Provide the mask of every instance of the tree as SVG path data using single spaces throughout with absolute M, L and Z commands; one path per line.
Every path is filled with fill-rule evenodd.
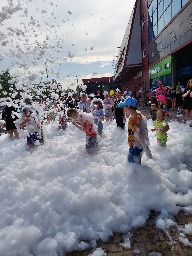
M 3 71 L 1 75 L 0 73 L 0 98 L 9 97 L 16 99 L 20 98 L 21 96 L 20 94 L 22 90 L 18 90 L 16 87 L 16 83 L 15 78 L 10 76 L 9 70 L 5 70 L 7 71 Z
M 81 85 L 77 85 L 76 90 L 76 91 L 78 95 L 79 97 L 80 95 L 80 93 L 83 92 L 83 89 Z

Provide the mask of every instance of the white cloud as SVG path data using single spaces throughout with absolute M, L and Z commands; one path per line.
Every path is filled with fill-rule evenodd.
M 59 74 L 61 80 L 66 79 L 66 71 L 61 72 L 59 68 L 64 62 L 68 61 L 74 64 L 93 64 L 98 61 L 111 63 L 114 58 L 117 48 L 121 43 L 127 25 L 134 1 L 119 0 L 121 1 L 110 0 L 104 1 L 99 0 L 93 3 L 87 0 L 77 1 L 72 2 L 68 0 L 57 0 L 53 2 L 31 0 L 23 0 L 19 6 L 19 1 L 15 0 L 11 1 L 7 0 L 0 1 L 0 9 L 1 17 L 5 17 L 2 21 L 1 25 L 0 42 L 2 46 L 2 50 L 0 58 L 0 71 L 7 68 L 11 71 L 20 67 L 25 68 L 23 75 L 27 74 L 35 66 L 43 66 L 47 59 L 51 60 L 53 68 L 49 68 L 50 77 L 56 73 Z M 72 65 L 70 73 L 74 76 L 75 71 Z M 99 68 L 106 67 L 107 64 L 101 64 Z M 81 68 L 82 76 L 86 75 Z M 97 71 L 98 73 L 102 70 Z

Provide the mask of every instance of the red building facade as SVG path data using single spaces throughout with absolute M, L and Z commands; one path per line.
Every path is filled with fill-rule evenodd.
M 192 77 L 192 58 L 188 56 L 192 56 L 192 2 L 189 0 L 136 0 L 120 49 L 116 64 L 114 83 L 121 84 L 124 90 L 128 87 L 131 90 L 135 88 L 143 87 L 145 91 L 157 85 L 157 81 L 160 80 L 167 85 L 170 85 L 179 81 L 185 85 L 187 81 Z

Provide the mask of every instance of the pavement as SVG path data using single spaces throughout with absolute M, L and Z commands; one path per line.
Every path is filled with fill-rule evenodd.
M 102 256 L 133 256 L 137 255 L 142 256 L 192 256 L 192 247 L 188 246 L 184 246 L 184 244 L 179 241 L 180 234 L 179 229 L 175 227 L 170 229 L 165 232 L 155 227 L 155 218 L 158 214 L 152 211 L 149 218 L 146 223 L 144 227 L 133 229 L 130 232 L 131 236 L 130 241 L 130 248 L 126 248 L 122 246 L 123 240 L 123 234 L 115 233 L 107 242 L 97 241 L 97 248 L 101 248 L 105 252 Z M 192 223 L 192 214 L 185 214 L 184 212 L 180 212 L 175 218 L 175 219 L 180 229 L 186 225 L 184 224 Z M 87 256 L 92 254 L 95 249 L 90 249 L 88 250 L 72 252 L 65 255 L 67 256 Z M 187 237 L 191 242 L 192 236 L 188 235 Z M 100 254 L 94 254 L 97 255 L 101 256 Z
M 112 237 L 106 242 L 101 241 L 97 241 L 97 245 L 95 249 L 91 249 L 82 251 L 76 251 L 66 254 L 66 256 L 88 256 L 92 254 L 96 248 L 101 248 L 104 252 L 103 256 L 133 256 L 137 255 L 142 256 L 192 256 L 192 247 L 184 245 L 180 240 L 180 233 L 179 229 L 184 227 L 186 223 L 187 224 L 192 223 L 192 214 L 187 214 L 183 212 L 179 212 L 177 216 L 175 216 L 175 220 L 178 226 L 179 227 L 170 228 L 165 232 L 161 230 L 156 228 L 155 224 L 155 220 L 157 213 L 152 210 L 149 218 L 146 222 L 144 227 L 139 228 L 130 230 L 131 237 L 130 240 L 130 248 L 123 246 L 124 239 L 123 238 L 124 234 L 114 233 Z M 173 121 L 184 122 L 184 115 L 177 115 L 177 110 L 171 110 L 168 117 L 166 119 L 169 121 Z M 141 109 L 139 108 L 140 111 L 149 118 L 149 113 L 150 107 L 145 107 Z M 191 243 L 192 243 L 192 235 L 185 235 Z M 94 253 L 94 256 L 100 256 L 102 255 Z
M 97 241 L 97 248 L 101 248 L 105 252 L 102 256 L 133 256 L 137 255 L 142 256 L 192 256 L 192 247 L 183 245 L 179 240 L 179 230 L 175 227 L 170 229 L 165 232 L 161 230 L 156 228 L 155 223 L 155 219 L 158 214 L 152 211 L 149 218 L 146 223 L 144 227 L 133 229 L 130 232 L 131 236 L 130 241 L 130 248 L 126 248 L 121 244 L 124 242 L 123 238 L 123 234 L 115 233 L 107 242 Z M 175 218 L 179 228 L 184 228 L 185 224 L 192 223 L 192 214 L 185 214 L 184 212 L 180 212 Z M 66 256 L 87 256 L 92 254 L 95 249 L 88 249 L 90 250 L 77 251 L 66 254 Z M 192 242 L 192 235 L 188 235 L 187 238 Z M 100 254 L 95 254 L 95 255 L 101 256 Z

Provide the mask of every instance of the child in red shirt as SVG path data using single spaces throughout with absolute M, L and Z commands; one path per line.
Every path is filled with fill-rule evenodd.
M 74 125 L 79 129 L 85 132 L 86 136 L 86 149 L 88 150 L 96 147 L 98 143 L 97 140 L 97 132 L 96 127 L 94 124 L 94 119 L 92 114 L 86 113 L 84 112 L 80 113 L 75 109 L 69 109 L 67 112 L 67 116 L 73 120 L 72 123 Z

